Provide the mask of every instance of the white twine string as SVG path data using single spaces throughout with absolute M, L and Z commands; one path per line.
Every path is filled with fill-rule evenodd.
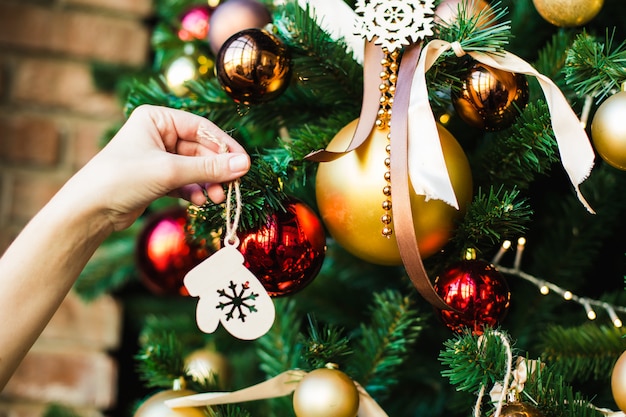
M 494 415 L 494 417 L 499 417 L 509 386 L 509 381 L 511 377 L 512 369 L 512 351 L 510 343 L 507 337 L 503 333 L 496 331 L 491 332 L 496 336 L 498 336 L 505 349 L 507 357 L 506 371 L 503 382 L 502 393 L 498 401 Z M 481 404 L 483 396 L 485 392 L 486 387 L 484 384 L 480 389 L 474 411 L 474 417 L 481 417 Z M 485 338 L 481 335 L 478 340 L 479 348 Z
M 236 234 L 241 215 L 242 208 L 242 204 L 240 186 L 240 179 L 238 178 L 228 183 L 226 201 L 225 224 L 226 230 L 224 242 L 224 246 L 232 246 L 236 248 L 239 245 L 240 241 Z M 216 137 L 203 126 L 198 129 L 198 136 L 202 138 L 210 141 L 218 145 L 218 153 L 228 153 L 229 151 L 228 146 Z M 232 202 L 232 194 L 234 188 L 236 204 L 233 215 Z

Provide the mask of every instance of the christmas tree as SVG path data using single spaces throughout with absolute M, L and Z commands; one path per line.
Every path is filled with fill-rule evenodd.
M 618 0 L 498 1 L 415 0 L 274 2 L 234 0 L 208 5 L 190 0 L 157 0 L 153 38 L 154 66 L 151 75 L 134 81 L 126 98 L 127 113 L 143 104 L 165 105 L 203 115 L 239 140 L 252 155 L 253 169 L 239 181 L 225 186 L 228 203 L 186 207 L 168 198 L 158 202 L 129 230 L 111 237 L 88 265 L 75 289 L 87 299 L 111 291 L 123 300 L 127 315 L 125 356 L 121 355 L 120 414 L 154 417 L 173 407 L 170 415 L 271 416 L 411 416 L 469 415 L 596 416 L 626 408 L 625 366 L 618 361 L 626 345 L 620 319 L 626 300 L 623 293 L 626 165 L 626 135 L 619 119 L 626 105 L 622 85 L 626 80 L 623 17 L 626 6 Z M 195 394 L 232 390 L 233 396 Z

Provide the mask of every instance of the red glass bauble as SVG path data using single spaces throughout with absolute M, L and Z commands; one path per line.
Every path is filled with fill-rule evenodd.
M 142 281 L 149 290 L 158 295 L 189 295 L 183 283 L 184 276 L 194 267 L 210 255 L 210 251 L 201 245 L 190 242 L 186 233 L 187 211 L 182 207 L 176 207 L 156 213 L 148 218 L 138 238 L 136 251 L 137 263 Z
M 464 260 L 450 266 L 436 278 L 434 286 L 436 291 L 447 304 L 456 310 L 438 310 L 439 316 L 447 327 L 456 332 L 462 332 L 467 329 L 471 330 L 474 334 L 482 334 L 484 326 L 494 327 L 503 319 L 507 312 L 510 304 L 510 292 L 506 280 L 494 266 L 487 262 L 479 260 Z
M 321 267 L 325 256 L 326 244 L 325 233 L 321 222 L 314 211 L 301 201 L 293 199 L 286 206 L 286 212 L 278 212 L 269 216 L 264 226 L 259 229 L 237 233 L 240 240 L 239 250 L 244 256 L 246 266 L 260 281 L 270 296 L 274 297 L 292 294 L 304 288 L 315 278 Z
M 208 7 L 201 6 L 195 7 L 186 12 L 181 18 L 180 24 L 180 28 L 178 32 L 178 36 L 182 41 L 203 40 L 207 39 L 209 28 L 210 10 Z

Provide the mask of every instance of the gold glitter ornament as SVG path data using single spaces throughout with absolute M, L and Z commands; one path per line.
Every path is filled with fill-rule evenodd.
M 574 27 L 584 25 L 594 18 L 600 11 L 605 0 L 532 0 L 537 11 L 545 20 L 554 25 L 560 27 Z

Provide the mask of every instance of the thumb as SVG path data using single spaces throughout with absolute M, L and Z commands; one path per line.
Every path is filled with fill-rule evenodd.
M 192 157 L 176 155 L 178 162 L 174 179 L 177 187 L 195 183 L 221 183 L 233 180 L 245 174 L 250 169 L 250 159 L 248 155 L 244 153 L 222 153 L 206 156 L 202 156 Z

